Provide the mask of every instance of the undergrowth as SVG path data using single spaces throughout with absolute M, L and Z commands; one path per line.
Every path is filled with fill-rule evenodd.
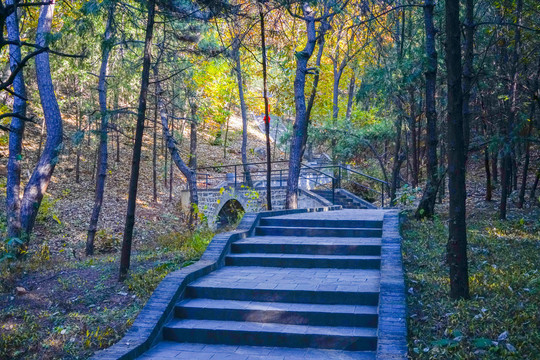
M 432 221 L 408 221 L 404 227 L 404 261 L 408 294 L 407 298 L 408 304 L 409 354 L 412 359 L 538 359 L 540 352 L 540 273 L 537 268 L 540 263 L 540 222 L 537 216 L 512 221 L 502 222 L 489 219 L 468 220 L 468 247 L 470 290 L 471 299 L 456 301 L 449 298 L 448 268 L 445 259 L 448 234 L 447 224 L 439 219 Z

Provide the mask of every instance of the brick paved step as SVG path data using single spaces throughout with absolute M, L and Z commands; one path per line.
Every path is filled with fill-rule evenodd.
M 378 316 L 376 306 L 342 305 L 305 304 L 301 303 L 262 302 L 207 299 L 185 299 L 176 304 L 175 311 L 176 317 L 185 319 L 242 321 L 304 325 L 333 326 L 376 327 Z
M 288 219 L 267 217 L 269 218 L 263 218 L 259 221 L 261 226 L 297 227 L 318 227 L 341 228 L 382 228 L 382 221 L 378 220 L 350 220 L 328 219 L 323 220 L 317 219 Z
M 138 359 L 145 360 L 198 360 L 207 359 L 222 360 L 226 359 L 243 360 L 334 360 L 340 359 L 357 360 L 376 360 L 375 352 L 367 351 L 356 352 L 322 349 L 296 348 L 271 347 L 255 346 L 246 346 L 196 343 L 181 343 L 169 341 L 163 341 L 145 353 Z
M 258 236 L 244 239 L 234 242 L 231 248 L 233 253 L 273 253 L 296 254 L 338 255 L 380 255 L 381 251 L 381 242 L 380 238 L 362 238 L 314 237 L 298 237 Z
M 225 260 L 225 265 L 236 266 L 261 266 L 274 267 L 319 268 L 354 269 L 379 269 L 381 261 L 380 256 L 353 255 L 322 255 L 300 254 L 278 254 L 256 253 L 248 253 L 246 254 L 229 254 Z
M 289 236 L 318 236 L 347 237 L 378 237 L 382 236 L 382 229 L 368 228 L 332 228 L 310 227 L 290 227 L 268 226 L 258 226 L 255 231 L 255 235 L 266 235 Z
M 266 288 L 262 287 L 260 288 L 233 286 L 227 284 L 211 286 L 191 285 L 186 288 L 186 295 L 190 297 L 251 301 L 284 302 L 326 304 L 344 304 L 367 305 L 377 305 L 379 296 L 378 288 L 372 284 L 366 284 L 366 289 L 362 291 L 309 290 L 282 289 Z
M 377 330 L 373 328 L 314 326 L 234 321 L 179 319 L 173 319 L 164 327 L 163 332 L 164 339 L 182 342 L 192 342 L 217 344 L 271 346 L 305 348 L 304 347 L 355 351 L 375 350 L 377 343 Z

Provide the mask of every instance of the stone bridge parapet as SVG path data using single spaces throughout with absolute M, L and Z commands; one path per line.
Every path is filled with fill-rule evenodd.
M 232 200 L 238 201 L 245 212 L 257 212 L 267 210 L 267 193 L 266 188 L 255 188 L 243 187 L 239 188 L 229 187 L 222 187 L 224 188 L 198 189 L 199 209 L 206 217 L 211 228 L 215 228 L 220 212 L 226 204 Z M 332 206 L 331 202 L 318 195 L 306 190 L 299 189 L 298 204 L 298 208 L 312 208 L 324 206 Z M 285 209 L 286 187 L 276 187 L 271 189 L 272 206 L 272 210 L 280 210 Z M 185 211 L 189 211 L 189 191 L 185 190 L 181 192 L 181 203 L 182 207 Z

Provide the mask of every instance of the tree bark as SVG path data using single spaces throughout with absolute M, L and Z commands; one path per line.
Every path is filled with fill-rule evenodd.
M 426 83 L 425 88 L 425 108 L 427 123 L 426 127 L 427 163 L 427 181 L 423 196 L 416 212 L 416 218 L 432 218 L 435 212 L 435 206 L 437 193 L 440 182 L 439 175 L 437 152 L 438 141 L 437 126 L 436 97 L 435 98 L 436 86 L 437 64 L 437 56 L 435 40 L 436 32 L 433 19 L 433 13 L 435 4 L 433 0 L 426 0 L 424 7 L 424 18 L 426 33 L 426 39 L 425 43 L 427 59 L 427 70 L 425 74 Z
M 131 248 L 133 236 L 133 230 L 135 222 L 135 215 L 139 173 L 141 156 L 145 117 L 147 105 L 147 98 L 149 83 L 149 74 L 151 62 L 151 50 L 154 26 L 155 10 L 155 0 L 149 0 L 147 5 L 148 13 L 148 17 L 146 29 L 143 64 L 143 68 L 141 78 L 141 84 L 137 117 L 135 140 L 132 162 L 131 173 L 128 196 L 128 203 L 122 247 L 119 276 L 119 281 L 125 281 L 130 266 Z
M 355 93 L 356 83 L 356 78 L 354 72 L 353 73 L 350 80 L 348 88 L 348 97 L 346 113 L 346 118 L 347 122 L 349 122 L 351 118 L 353 104 Z
M 298 182 L 300 173 L 301 163 L 305 147 L 308 125 L 306 113 L 305 87 L 307 67 L 308 62 L 313 53 L 316 44 L 317 36 L 315 28 L 315 14 L 308 4 L 304 2 L 303 7 L 303 12 L 307 35 L 307 42 L 304 49 L 296 53 L 296 74 L 294 82 L 295 106 L 295 121 L 293 127 L 289 159 L 289 172 L 287 182 L 286 205 L 286 209 L 296 209 L 298 205 Z
M 156 80 L 156 100 L 162 125 L 163 135 L 165 139 L 167 147 L 171 155 L 171 159 L 185 177 L 190 193 L 190 226 L 194 224 L 195 221 L 194 216 L 194 205 L 198 205 L 198 197 L 196 173 L 194 169 L 190 169 L 181 158 L 180 154 L 177 148 L 174 138 L 169 129 L 167 110 L 162 96 L 163 91 L 162 91 L 160 83 Z M 159 70 L 156 65 L 154 69 L 155 78 L 159 80 Z
M 44 118 L 47 134 L 44 148 L 39 160 L 25 188 L 21 206 L 21 220 L 23 235 L 27 242 L 29 236 L 32 232 L 39 207 L 49 184 L 56 165 L 59 159 L 59 155 L 62 147 L 63 133 L 61 113 L 56 98 L 52 80 L 48 51 L 35 56 L 36 70 L 36 77 Z M 46 47 L 51 30 L 54 13 L 55 3 L 42 6 L 39 18 L 36 39 L 36 44 L 41 47 Z
M 192 170 L 196 172 L 197 168 L 197 122 L 196 118 L 197 112 L 197 106 L 194 102 L 192 103 L 190 102 L 191 113 L 190 130 L 190 156 L 188 165 Z
M 24 120 L 13 116 L 10 123 L 9 144 L 9 155 L 7 169 L 6 203 L 7 227 L 7 236 L 9 239 L 21 237 L 21 220 L 20 216 L 21 204 L 20 193 L 21 177 L 22 144 L 25 125 Z M 14 102 L 13 103 L 13 113 L 26 117 L 26 90 L 23 72 L 21 69 L 15 77 L 13 81 Z M 9 41 L 19 42 L 20 38 L 17 9 L 11 15 L 6 18 L 6 25 Z M 11 44 L 9 47 L 9 63 L 11 72 L 15 71 L 22 59 L 20 46 Z M 14 5 L 15 0 L 7 0 L 6 5 Z
M 512 51 L 511 74 L 512 80 L 509 87 L 509 91 L 510 107 L 506 126 L 504 135 L 505 139 L 505 144 L 503 148 L 501 186 L 501 197 L 499 209 L 499 219 L 506 220 L 507 214 L 507 199 L 512 187 L 512 170 L 513 164 L 512 160 L 513 146 L 514 141 L 513 136 L 514 125 L 517 109 L 517 95 L 518 71 L 518 65 L 521 40 L 521 32 L 519 26 L 516 26 L 514 30 L 514 46 Z M 523 0 L 517 0 L 516 17 L 516 24 L 521 25 L 521 13 L 523 4 Z
M 247 156 L 248 132 L 248 124 L 247 107 L 245 101 L 244 91 L 243 86 L 243 79 L 240 55 L 240 40 L 237 35 L 233 44 L 233 50 L 232 54 L 235 62 L 235 70 L 237 79 L 238 91 L 242 120 L 242 135 L 241 154 L 244 174 L 246 183 L 248 187 L 253 187 L 253 185 L 250 172 L 249 172 Z
M 535 97 L 538 97 L 539 82 L 540 74 L 540 57 L 539 60 L 536 75 L 534 79 L 533 92 L 533 98 L 531 99 L 529 120 L 527 128 L 527 139 L 525 142 L 525 158 L 523 168 L 522 178 L 520 191 L 519 196 L 518 205 L 517 203 L 518 208 L 522 208 L 524 203 L 526 187 L 528 171 L 530 160 L 530 146 L 531 146 L 529 138 L 531 137 L 534 124 L 535 111 L 536 107 Z
M 465 156 L 467 159 L 470 140 L 470 125 L 472 116 L 471 105 L 470 107 L 474 73 L 473 69 L 474 51 L 474 35 L 475 31 L 474 16 L 474 0 L 466 0 L 465 19 L 464 25 L 465 29 L 464 40 L 465 40 L 464 47 L 463 83 L 463 111 Z
M 94 204 L 87 235 L 86 247 L 85 251 L 87 256 L 93 255 L 94 251 L 94 242 L 97 226 L 102 205 L 108 166 L 108 127 L 110 115 L 107 106 L 107 73 L 108 63 L 114 35 L 114 17 L 115 7 L 113 2 L 109 8 L 107 22 L 102 45 L 102 55 L 98 88 L 101 119 L 99 153 L 99 160 L 98 175 L 96 180 L 95 197 Z
M 465 155 L 463 121 L 463 103 L 461 79 L 462 75 L 459 10 L 459 0 L 446 0 L 445 5 L 446 35 L 447 92 L 448 124 L 448 168 L 450 201 L 449 208 L 449 236 L 447 246 L 447 260 L 450 270 L 450 297 L 455 298 L 469 298 L 467 246 L 466 208 Z

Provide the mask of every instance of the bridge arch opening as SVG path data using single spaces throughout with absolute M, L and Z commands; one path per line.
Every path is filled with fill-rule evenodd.
M 237 222 L 240 216 L 241 216 L 245 213 L 245 209 L 239 201 L 235 199 L 229 199 L 222 207 L 218 213 L 216 220 L 216 227 L 219 229 L 233 224 Z

